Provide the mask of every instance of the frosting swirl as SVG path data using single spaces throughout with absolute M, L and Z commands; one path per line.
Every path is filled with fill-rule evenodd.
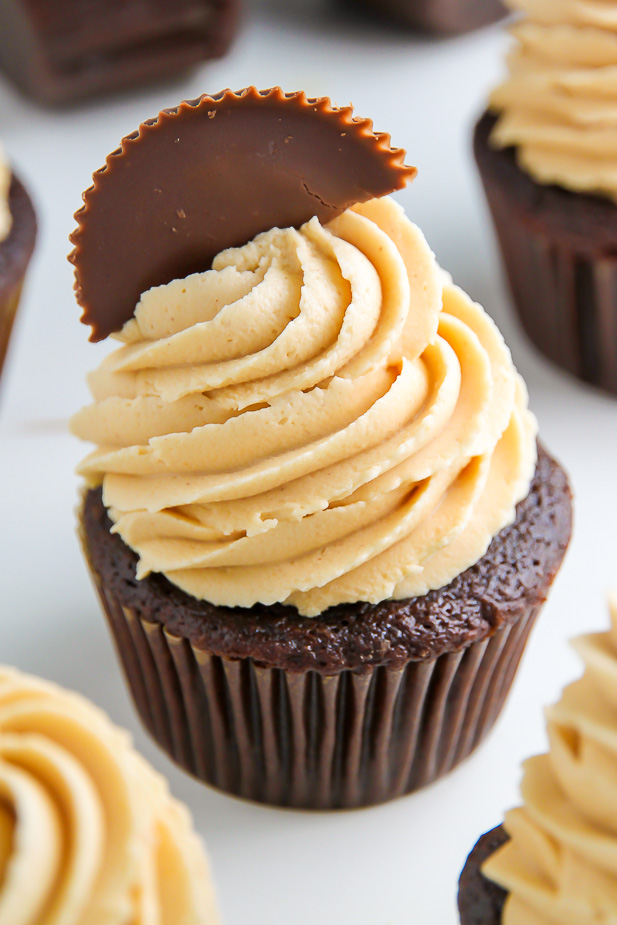
M 0 921 L 5 925 L 179 925 L 213 925 L 218 922 L 205 855 L 185 807 L 171 798 L 165 781 L 133 750 L 127 733 L 115 727 L 101 711 L 77 695 L 5 667 L 0 667 Z
M 586 664 L 583 678 L 566 688 L 559 703 L 547 711 L 550 752 L 525 763 L 522 787 L 524 806 L 507 814 L 505 826 L 512 839 L 490 858 L 483 868 L 484 874 L 510 892 L 503 912 L 503 925 L 609 925 L 617 919 L 617 593 L 611 599 L 612 628 L 609 632 L 581 637 L 574 645 Z
M 9 203 L 9 194 L 12 174 L 10 166 L 6 160 L 4 154 L 2 147 L 0 145 L 0 243 L 8 237 L 12 224 L 12 218 Z
M 511 7 L 524 13 L 526 18 L 511 29 L 518 44 L 508 57 L 509 77 L 491 94 L 490 107 L 501 114 L 492 134 L 492 142 L 498 147 L 516 146 L 519 165 L 537 181 L 544 184 L 555 183 L 575 192 L 599 193 L 617 201 L 617 6 L 605 0 L 508 0 Z
M 147 291 L 119 336 L 124 345 L 108 357 L 89 381 L 96 402 L 74 416 L 73 432 L 99 445 L 80 467 L 92 484 L 103 482 L 104 501 L 119 535 L 140 556 L 138 578 L 156 570 L 193 596 L 221 605 L 288 602 L 310 617 L 339 602 L 411 597 L 444 585 L 482 557 L 494 535 L 514 519 L 516 503 L 527 494 L 535 463 L 535 422 L 527 409 L 527 395 L 501 336 L 488 316 L 442 276 L 422 235 L 393 200 L 386 198 L 355 206 L 324 227 L 314 218 L 299 230 L 275 228 L 242 247 L 220 253 L 211 270 Z

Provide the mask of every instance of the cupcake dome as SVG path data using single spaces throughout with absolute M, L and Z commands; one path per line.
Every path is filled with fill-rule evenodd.
M 80 696 L 7 667 L 0 667 L 0 874 L 0 919 L 8 925 L 110 925 L 131 922 L 156 922 L 162 925 L 214 925 L 218 922 L 207 863 L 201 843 L 193 831 L 187 809 L 171 798 L 165 781 L 133 749 L 128 734 L 114 726 L 104 713 Z

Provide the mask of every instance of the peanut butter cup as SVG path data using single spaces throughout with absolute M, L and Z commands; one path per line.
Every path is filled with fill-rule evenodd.
M 402 188 L 417 172 L 404 164 L 404 151 L 391 148 L 389 135 L 373 132 L 371 120 L 354 118 L 351 107 L 333 107 L 327 98 L 310 99 L 303 93 L 284 93 L 279 87 L 264 91 L 251 87 L 237 93 L 227 90 L 215 96 L 204 96 L 160 113 L 126 138 L 93 176 L 93 185 L 84 195 L 84 206 L 75 214 L 79 226 L 72 236 L 77 300 L 84 310 L 82 321 L 93 326 L 91 340 L 99 340 L 118 330 L 132 315 L 141 294 L 148 288 L 210 268 L 213 257 L 226 248 L 241 245 L 273 227 L 300 226 L 315 215 L 325 223 L 352 205 Z

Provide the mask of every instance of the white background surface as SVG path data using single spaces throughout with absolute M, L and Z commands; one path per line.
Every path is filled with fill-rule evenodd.
M 248 11 L 241 36 L 228 57 L 174 84 L 60 112 L 42 111 L 18 98 L 10 87 L 0 82 L 0 136 L 37 202 L 40 235 L 0 394 L 0 508 L 2 515 L 0 610 L 0 660 L 55 680 L 89 696 L 134 732 L 139 748 L 170 778 L 173 791 L 188 802 L 210 848 L 225 924 L 230 925 L 403 925 L 454 925 L 457 875 L 477 836 L 498 822 L 515 799 L 521 759 L 544 747 L 542 708 L 579 669 L 565 642 L 574 633 L 607 625 L 604 591 L 617 581 L 615 529 L 617 524 L 617 402 L 575 382 L 543 362 L 523 340 L 505 293 L 492 232 L 470 154 L 470 128 L 500 70 L 505 41 L 500 27 L 442 42 L 414 38 L 395 30 L 347 19 L 342 12 L 321 10 L 318 0 L 293 9 L 290 0 L 271 0 Z M 72 469 L 86 450 L 65 432 L 68 416 L 88 400 L 84 378 L 108 348 L 89 344 L 72 293 L 72 271 L 66 259 L 73 215 L 92 173 L 123 136 L 164 106 L 228 86 L 238 89 L 251 83 L 331 96 L 339 105 L 352 101 L 359 115 L 373 117 L 376 129 L 388 131 L 421 170 L 415 184 L 399 196 L 409 215 L 422 227 L 444 268 L 495 316 L 527 381 L 543 440 L 569 469 L 576 496 L 575 537 L 564 567 L 529 645 L 506 710 L 488 742 L 462 768 L 424 792 L 376 809 L 328 815 L 298 813 L 246 805 L 204 788 L 176 770 L 142 732 L 127 693 L 78 548 L 74 524 L 78 485 Z

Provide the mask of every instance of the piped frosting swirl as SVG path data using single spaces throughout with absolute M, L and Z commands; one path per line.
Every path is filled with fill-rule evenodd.
M 519 165 L 541 184 L 557 184 L 575 192 L 599 193 L 617 201 L 617 5 L 606 0 L 509 0 L 509 6 L 525 15 L 511 30 L 517 44 L 508 59 L 509 77 L 491 95 L 490 106 L 501 114 L 491 136 L 496 147 L 516 146 Z
M 560 702 L 547 711 L 550 752 L 526 762 L 521 790 L 524 806 L 507 814 L 505 824 L 511 840 L 490 858 L 483 868 L 484 874 L 510 892 L 503 911 L 503 925 L 611 925 L 617 921 L 617 593 L 611 599 L 612 626 L 609 632 L 585 636 L 576 641 L 575 646 L 585 665 L 584 677 L 565 689 Z
M 106 715 L 78 695 L 0 665 L 0 921 L 5 925 L 179 925 L 214 925 L 218 922 L 206 859 L 185 807 L 171 798 L 165 781 L 133 750 L 128 735 L 111 724 Z
M 12 226 L 12 217 L 9 202 L 9 194 L 12 174 L 10 166 L 5 157 L 2 147 L 0 145 L 0 243 L 7 238 Z
M 220 253 L 211 270 L 147 291 L 119 336 L 124 345 L 108 357 L 89 381 L 96 401 L 73 418 L 73 432 L 98 445 L 80 468 L 91 484 L 103 483 L 104 500 L 119 535 L 140 555 L 138 577 L 160 571 L 189 594 L 222 605 L 287 602 L 309 617 L 341 602 L 411 597 L 445 585 L 482 556 L 495 534 L 514 519 L 516 503 L 527 494 L 535 465 L 535 422 L 527 409 L 527 395 L 498 330 L 483 310 L 444 278 L 422 235 L 393 200 L 386 198 L 355 206 L 324 227 L 314 218 L 299 230 L 275 228 L 242 247 Z

